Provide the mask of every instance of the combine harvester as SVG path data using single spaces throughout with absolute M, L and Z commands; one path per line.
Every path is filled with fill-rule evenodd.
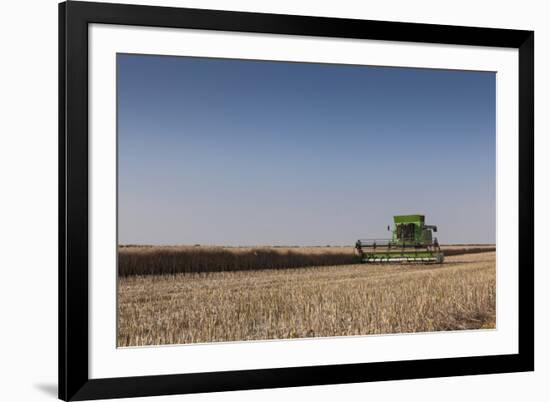
M 425 218 L 424 215 L 400 215 L 394 217 L 394 227 L 392 231 L 392 238 L 383 240 L 377 239 L 363 239 L 357 240 L 355 247 L 363 263 L 393 263 L 397 262 L 410 263 L 416 262 L 423 263 L 443 263 L 444 259 L 444 255 L 441 251 L 437 238 L 432 238 L 432 231 L 437 233 L 437 227 L 433 225 L 424 225 Z

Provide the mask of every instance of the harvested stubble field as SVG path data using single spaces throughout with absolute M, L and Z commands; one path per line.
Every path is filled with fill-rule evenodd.
M 341 336 L 490 328 L 495 328 L 496 272 L 494 251 L 450 256 L 443 265 L 363 265 L 359 264 L 264 270 L 244 270 L 198 273 L 194 272 L 158 275 L 124 275 L 119 277 L 118 321 L 118 346 L 131 346 L 313 337 Z

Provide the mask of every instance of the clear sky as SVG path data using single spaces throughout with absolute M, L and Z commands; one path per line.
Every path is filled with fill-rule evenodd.
M 428 224 L 437 224 L 440 243 L 495 243 L 495 137 L 495 73 L 440 70 L 157 56 L 118 55 L 118 227 L 120 244 L 311 245 L 351 245 L 359 238 L 388 238 L 386 228 L 395 214 L 424 213 Z

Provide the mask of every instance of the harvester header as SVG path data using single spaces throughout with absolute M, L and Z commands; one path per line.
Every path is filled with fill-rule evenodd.
M 412 215 L 400 215 L 394 216 L 394 222 L 391 239 L 358 239 L 355 246 L 362 262 L 368 263 L 407 262 L 442 263 L 444 258 L 437 239 L 432 236 L 432 232 L 437 232 L 437 225 L 425 225 L 425 216 L 421 214 L 416 214 Z

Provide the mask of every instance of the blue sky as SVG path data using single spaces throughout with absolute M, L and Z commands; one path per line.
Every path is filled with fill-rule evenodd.
M 120 244 L 332 245 L 351 244 L 359 237 L 389 237 L 386 228 L 395 214 L 424 213 L 428 224 L 437 224 L 440 243 L 495 243 L 495 73 L 440 70 L 138 55 L 118 55 L 118 227 Z

